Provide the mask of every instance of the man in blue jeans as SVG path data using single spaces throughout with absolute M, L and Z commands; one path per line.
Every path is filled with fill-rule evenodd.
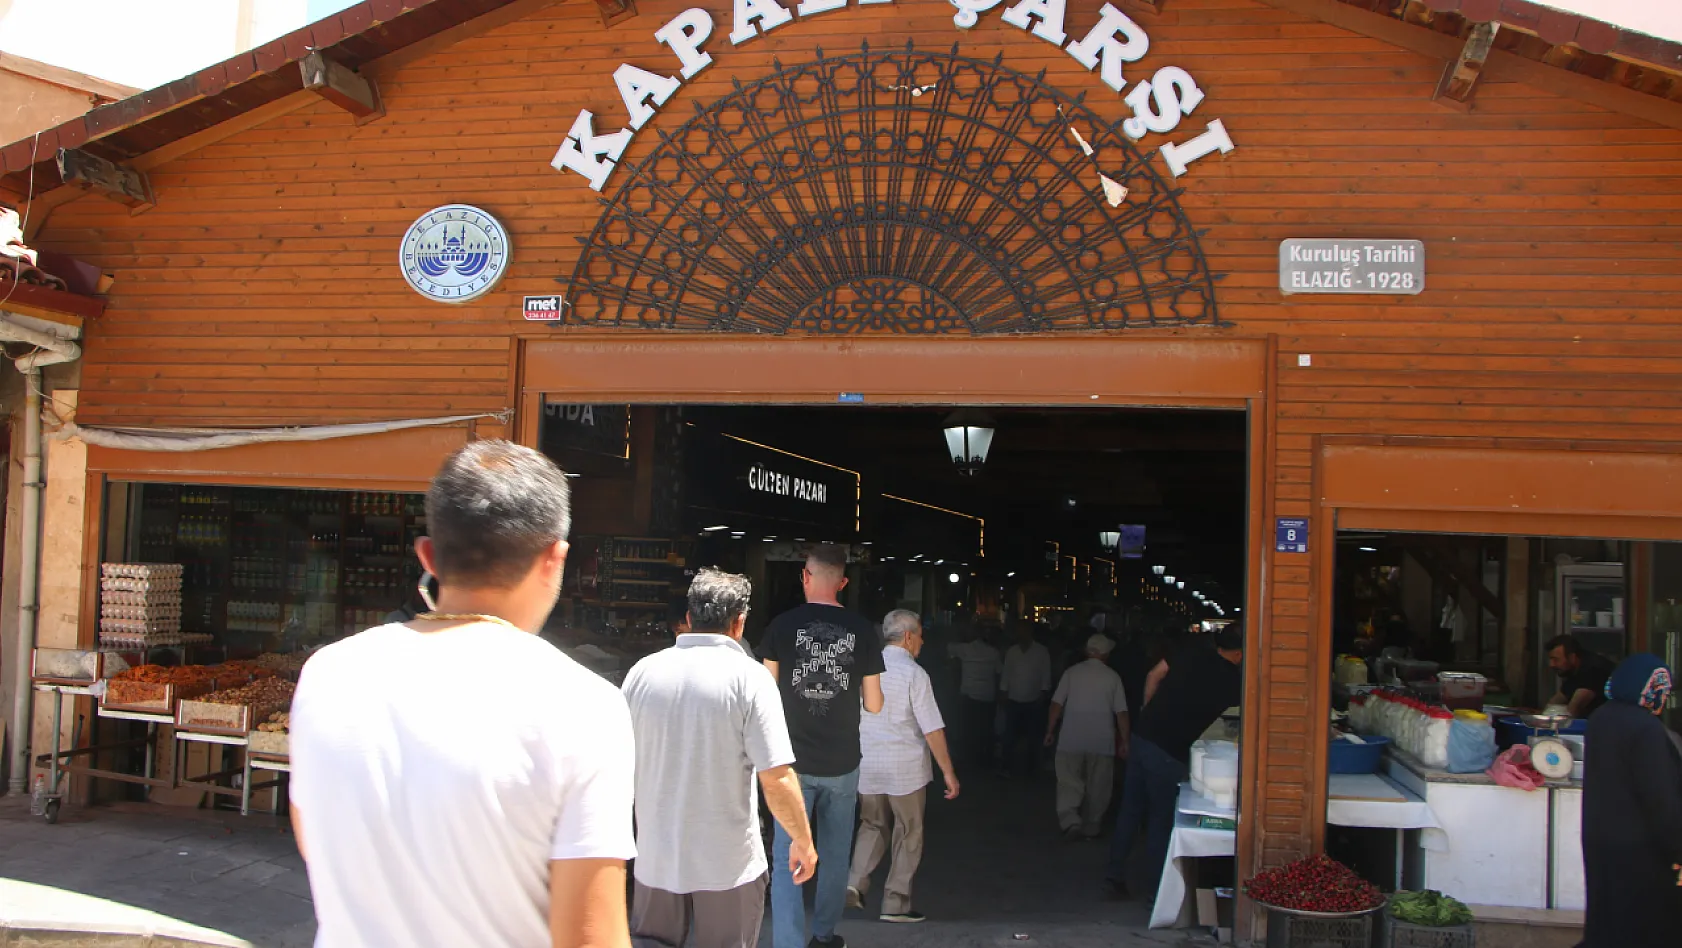
M 759 655 L 778 682 L 818 861 L 812 937 L 808 947 L 803 891 L 786 872 L 774 874 L 772 883 L 773 947 L 781 948 L 846 948 L 836 929 L 844 909 L 858 791 L 861 710 L 878 714 L 884 703 L 879 677 L 884 669 L 881 639 L 871 621 L 841 606 L 838 598 L 847 583 L 845 548 L 826 544 L 813 550 L 801 575 L 807 603 L 773 619 L 762 640 Z M 773 859 L 778 866 L 787 864 L 791 840 L 779 823 L 773 837 Z
M 1105 877 L 1106 894 L 1119 900 L 1127 897 L 1126 864 L 1142 822 L 1146 827 L 1146 850 L 1153 898 L 1160 880 L 1173 829 L 1180 784 L 1189 778 L 1190 746 L 1227 710 L 1241 701 L 1244 634 L 1242 622 L 1236 621 L 1214 633 L 1212 646 L 1202 635 L 1187 641 L 1154 668 L 1146 680 L 1144 702 L 1131 740 L 1121 807 L 1115 826 Z

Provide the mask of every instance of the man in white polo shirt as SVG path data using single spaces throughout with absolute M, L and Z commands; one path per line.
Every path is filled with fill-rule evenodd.
M 771 869 L 789 872 L 796 886 L 812 877 L 817 862 L 780 695 L 775 679 L 741 644 L 752 589 L 748 578 L 705 568 L 697 573 L 688 593 L 687 633 L 678 635 L 674 646 L 637 662 L 623 683 L 636 737 L 636 807 L 638 847 L 631 924 L 634 945 L 670 948 L 692 943 L 696 948 L 755 948 L 764 913 L 767 871 L 754 778 L 765 791 L 767 806 L 791 839 L 789 865 Z
M 882 711 L 862 717 L 860 731 L 862 757 L 859 774 L 860 822 L 848 884 L 848 903 L 860 909 L 871 879 L 891 841 L 891 860 L 883 892 L 880 921 L 914 923 L 926 920 L 912 905 L 912 882 L 922 855 L 926 787 L 933 778 L 930 762 L 931 751 L 943 774 L 946 800 L 956 798 L 960 788 L 945 737 L 943 720 L 933 695 L 928 674 L 915 661 L 923 646 L 923 633 L 917 613 L 896 609 L 883 619 Z

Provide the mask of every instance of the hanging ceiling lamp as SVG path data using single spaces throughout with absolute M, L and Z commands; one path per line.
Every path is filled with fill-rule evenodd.
M 986 461 L 995 430 L 992 419 L 984 413 L 974 409 L 965 408 L 953 413 L 944 423 L 944 434 L 949 453 L 959 473 L 972 476 L 979 473 Z
M 1106 550 L 1113 550 L 1119 545 L 1121 535 L 1119 531 L 1108 530 L 1099 532 L 1099 541 L 1102 548 Z

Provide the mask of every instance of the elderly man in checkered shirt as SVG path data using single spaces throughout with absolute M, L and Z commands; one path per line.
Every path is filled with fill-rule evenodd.
M 888 922 L 912 923 L 926 920 L 912 905 L 912 881 L 922 856 L 926 786 L 932 781 L 931 752 L 943 775 L 946 799 L 955 799 L 960 789 L 946 741 L 943 722 L 926 672 L 915 661 L 925 642 L 918 614 L 900 609 L 885 616 L 882 629 L 884 671 L 880 677 L 884 701 L 881 712 L 862 716 L 860 731 L 862 758 L 859 777 L 860 825 L 854 849 L 848 889 L 848 906 L 862 909 L 870 878 L 891 843 L 891 861 L 883 892 L 880 920 Z

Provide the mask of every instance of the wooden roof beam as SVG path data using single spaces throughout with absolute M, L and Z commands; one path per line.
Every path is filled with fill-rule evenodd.
M 376 85 L 372 80 L 316 51 L 311 53 L 299 63 L 304 88 L 347 112 L 360 121 L 378 117 L 383 111 Z
M 635 17 L 637 12 L 634 0 L 595 0 L 604 27 L 612 27 L 618 23 Z
M 1674 128 L 1682 128 L 1682 103 L 1658 98 L 1495 49 L 1490 52 L 1485 66 L 1489 81 L 1511 81 Z M 1263 4 L 1317 20 L 1446 62 L 1456 59 L 1464 45 L 1458 39 L 1335 0 L 1259 0 Z
M 60 176 L 64 184 L 94 192 L 137 210 L 147 209 L 155 205 L 154 191 L 146 173 L 97 156 L 83 150 L 60 148 L 56 156 Z
M 1474 24 L 1458 57 L 1447 65 L 1432 97 L 1436 101 L 1453 108 L 1470 111 L 1473 96 L 1499 30 L 1499 24 L 1494 21 Z

